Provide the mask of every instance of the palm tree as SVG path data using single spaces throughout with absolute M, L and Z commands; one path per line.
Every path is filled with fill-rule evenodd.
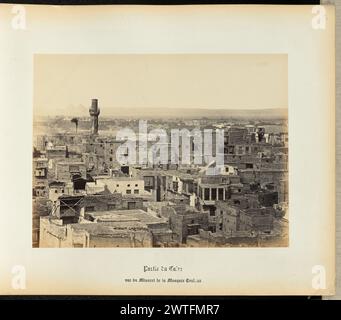
M 77 134 L 78 124 L 78 120 L 79 122 L 78 118 L 72 118 L 71 121 L 73 123 L 75 123 L 76 131 Z

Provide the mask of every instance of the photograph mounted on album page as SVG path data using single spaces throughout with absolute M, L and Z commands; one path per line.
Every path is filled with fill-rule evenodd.
M 218 295 L 333 295 L 335 278 L 335 25 L 333 6 L 235 6 L 229 5 L 185 6 L 69 6 L 0 5 L 1 69 L 0 75 L 3 152 L 0 162 L 5 180 L 0 187 L 2 205 L 0 231 L 0 294 L 13 295 Z

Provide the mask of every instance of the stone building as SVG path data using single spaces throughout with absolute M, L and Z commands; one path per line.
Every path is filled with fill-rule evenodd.
M 51 210 L 52 206 L 51 201 L 50 201 L 46 198 L 45 198 L 38 197 L 33 199 L 32 214 L 32 245 L 35 249 L 35 247 L 39 247 L 40 229 L 40 218 L 46 216 L 48 216 Z
M 159 246 L 172 241 L 172 233 L 166 220 L 155 217 L 140 209 L 132 210 L 115 210 L 91 212 L 85 215 L 83 220 L 77 223 L 67 224 L 63 224 L 62 220 L 55 217 L 42 217 L 40 221 L 41 232 L 40 233 L 40 247 L 88 247 L 92 248 L 96 247 L 100 248 L 121 247 L 148 247 Z
M 32 178 L 33 184 L 33 196 L 38 197 L 47 197 L 48 193 L 48 160 L 49 159 L 40 157 L 41 158 L 34 158 L 33 161 L 33 180 Z
M 52 181 L 49 184 L 49 194 L 48 198 L 53 202 L 51 203 L 56 203 L 59 197 L 63 195 L 73 195 L 74 191 L 73 184 L 72 182 Z
M 143 209 L 143 199 L 135 196 L 124 196 L 118 193 L 113 194 L 109 193 L 90 194 L 68 195 L 61 195 L 54 204 L 51 216 L 61 219 L 63 224 L 73 223 L 77 223 L 83 218 L 94 212 L 99 212 L 113 210 L 122 210 Z
M 144 185 L 144 180 L 140 178 L 126 177 L 109 177 L 101 176 L 99 177 L 93 177 L 96 183 L 100 183 L 103 185 L 107 186 L 108 190 L 112 193 L 120 193 L 124 195 L 142 195 L 146 193 Z
M 229 176 L 206 176 L 199 179 L 198 186 L 198 207 L 200 211 L 207 211 L 209 212 L 208 216 L 209 228 L 210 231 L 215 232 L 216 228 L 216 219 L 215 215 L 216 209 L 216 201 L 227 201 L 230 197 L 230 190 L 229 186 L 231 181 Z
M 74 176 L 75 177 L 85 179 L 86 179 L 86 169 L 85 164 L 84 162 L 72 161 L 64 161 L 62 162 L 58 162 L 56 165 L 56 180 L 66 182 L 72 181 Z
M 229 237 L 238 236 L 239 232 L 249 232 L 250 236 L 254 234 L 261 233 L 269 233 L 273 230 L 274 212 L 274 208 L 254 208 L 242 209 L 239 207 L 233 206 L 227 203 L 220 203 L 217 208 L 220 219 L 219 229 L 225 236 Z
M 170 227 L 174 234 L 174 238 L 177 242 L 182 243 L 186 243 L 187 236 L 190 235 L 198 234 L 200 229 L 206 230 L 208 227 L 207 212 L 201 212 L 192 207 L 184 205 L 173 205 L 175 206 L 163 207 L 162 210 L 162 216 L 169 217 Z

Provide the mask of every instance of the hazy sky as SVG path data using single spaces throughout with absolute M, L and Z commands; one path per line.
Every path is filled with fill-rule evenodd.
M 163 54 L 147 55 L 138 54 L 124 55 L 44 55 L 34 56 L 34 103 L 35 113 L 46 115 L 87 115 L 92 98 L 98 98 L 102 115 L 113 114 L 115 109 L 130 108 L 136 108 L 137 113 L 144 108 L 225 108 L 230 109 L 287 108 L 288 96 L 287 55 L 277 54 L 190 54 L 167 55 Z

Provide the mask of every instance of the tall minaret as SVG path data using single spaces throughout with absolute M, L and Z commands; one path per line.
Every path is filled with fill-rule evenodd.
M 90 106 L 89 113 L 91 117 L 91 134 L 97 135 L 98 133 L 98 117 L 100 113 L 100 109 L 98 107 L 98 100 L 96 99 L 92 99 L 91 108 Z

